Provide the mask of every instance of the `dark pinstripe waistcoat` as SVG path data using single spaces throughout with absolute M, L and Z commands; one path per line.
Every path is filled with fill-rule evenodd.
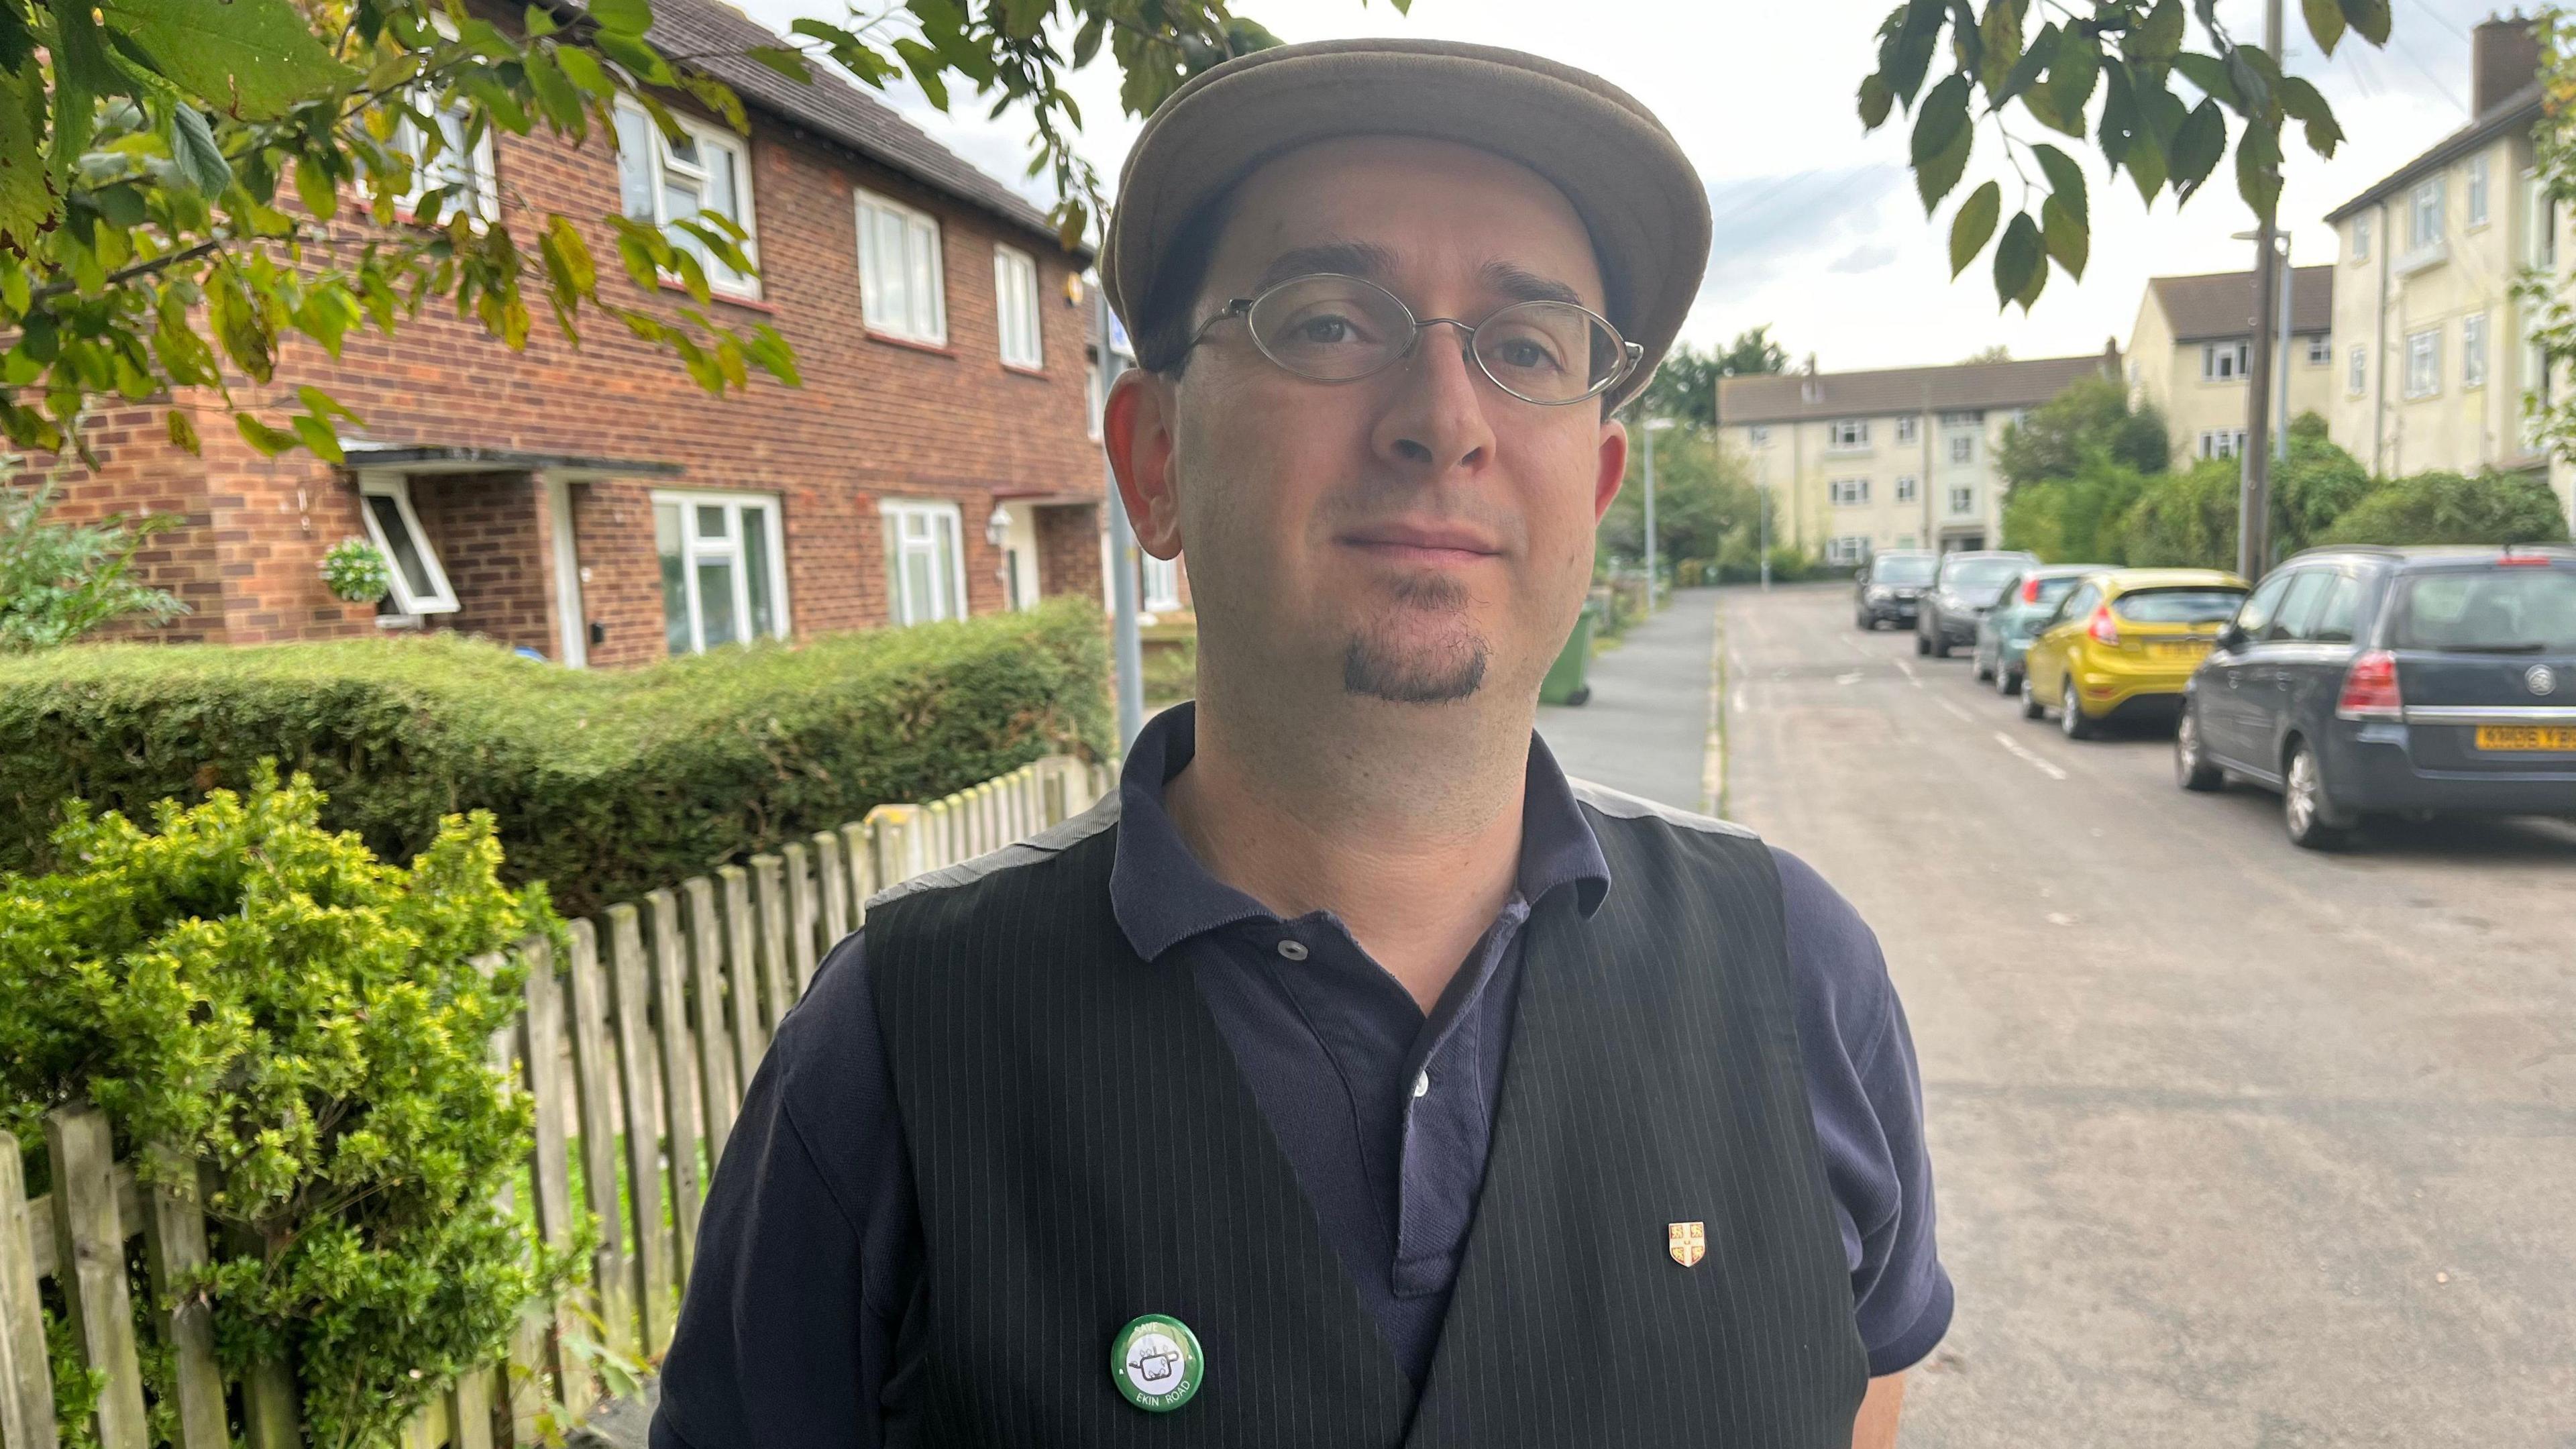
M 1775 864 L 1760 841 L 1699 817 L 1585 803 L 1615 884 L 1589 921 L 1560 893 L 1533 915 L 1488 1172 L 1431 1372 L 1418 1395 L 1366 1313 L 1177 954 L 1148 963 L 1127 944 L 1109 905 L 1115 810 L 1097 810 L 1019 848 L 910 883 L 876 902 L 863 929 L 886 1052 L 921 1204 L 927 1310 L 919 1444 L 997 1446 L 1645 1446 L 1845 1449 L 1866 1380 L 1848 1278 L 1801 1077 Z M 1146 1312 L 1172 1314 L 1196 1330 L 1207 1364 L 1196 1398 L 1166 1415 L 1131 1407 L 1109 1379 L 1110 1341 L 1124 1323 Z M 1686 1267 L 1669 1251 L 1674 1224 L 1704 1224 L 1705 1257 Z

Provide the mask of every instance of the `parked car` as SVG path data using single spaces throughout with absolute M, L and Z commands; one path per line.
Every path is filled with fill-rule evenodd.
M 2232 775 L 2283 793 L 2285 829 L 2296 844 L 2316 849 L 2344 845 L 2363 814 L 2381 812 L 2576 813 L 2576 548 L 2513 546 L 2309 549 L 2280 565 L 2245 601 L 2187 685 L 2175 746 L 2176 779 L 2186 790 L 2216 790 Z
M 1916 654 L 1947 658 L 1953 648 L 1974 643 L 1977 615 L 1997 603 L 2010 580 L 2040 563 L 2034 554 L 2020 551 L 1958 551 L 1943 556 L 1934 583 L 1921 600 L 1916 620 Z
M 1939 561 L 1937 554 L 1927 550 L 1893 550 L 1876 554 L 1867 566 L 1855 572 L 1855 627 L 1872 632 L 1883 622 L 1914 623 L 1921 593 L 1933 582 Z
M 1993 680 L 1999 693 L 2012 697 L 2018 693 L 2027 646 L 2058 606 L 2086 575 L 2106 570 L 2107 564 L 2039 565 L 2008 582 L 1998 603 L 1978 616 L 1972 663 L 1977 680 Z
M 2085 576 L 2027 648 L 2020 694 L 2025 718 L 2044 719 L 2053 704 L 2069 739 L 2094 738 L 2102 723 L 2117 717 L 2172 716 L 2178 711 L 2185 687 L 2225 623 L 2235 617 L 2249 590 L 2244 580 L 2230 572 L 2196 568 L 2122 568 Z

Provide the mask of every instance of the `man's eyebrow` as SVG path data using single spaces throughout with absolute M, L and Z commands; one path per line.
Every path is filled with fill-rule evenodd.
M 1255 294 L 1275 284 L 1294 277 L 1324 273 L 1353 275 L 1375 280 L 1393 272 L 1396 258 L 1390 250 L 1372 243 L 1343 240 L 1294 248 L 1273 259 L 1250 288 Z
M 1556 301 L 1584 305 L 1580 294 L 1571 286 L 1528 270 L 1516 264 L 1504 261 L 1488 261 L 1479 270 L 1479 283 L 1491 291 L 1518 301 Z

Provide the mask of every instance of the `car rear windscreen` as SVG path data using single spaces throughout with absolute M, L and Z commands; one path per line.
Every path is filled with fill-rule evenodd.
M 1951 568 L 1948 575 L 1953 587 L 1965 592 L 1992 591 L 2028 567 L 2026 560 L 2008 558 L 1960 561 Z
M 2552 653 L 2576 651 L 2576 569 L 2526 565 L 2424 573 L 2401 580 L 2388 642 L 2391 648 L 2457 652 Z
M 2233 617 L 2243 602 L 2245 590 L 2215 587 L 2178 587 L 2137 590 L 2121 594 L 2111 605 L 2115 616 L 2136 623 L 2202 624 L 2216 623 Z
M 1936 562 L 1928 557 L 1900 557 L 1879 559 L 1873 569 L 1873 582 L 1898 586 L 1920 586 L 1930 582 L 1936 569 Z

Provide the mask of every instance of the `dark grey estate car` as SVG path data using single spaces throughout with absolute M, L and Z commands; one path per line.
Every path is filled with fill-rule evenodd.
M 2174 750 L 2177 780 L 2187 790 L 2216 790 L 2232 775 L 2283 792 L 2285 828 L 2295 843 L 2315 849 L 2340 846 L 2367 812 L 2576 813 L 2576 550 L 2564 546 L 2322 548 L 2295 555 L 2260 583 L 2187 684 Z
M 2007 583 L 2026 570 L 2038 566 L 2036 555 L 2021 551 L 1958 551 L 1943 556 L 1932 588 L 1922 598 L 1916 620 L 1916 654 L 1947 658 L 1952 648 L 1974 644 L 1978 614 L 1998 602 Z
M 1892 550 L 1876 554 L 1867 566 L 1855 572 L 1855 627 L 1872 632 L 1883 622 L 1914 623 L 1919 597 L 1933 582 L 1939 561 L 1937 554 L 1927 550 Z

